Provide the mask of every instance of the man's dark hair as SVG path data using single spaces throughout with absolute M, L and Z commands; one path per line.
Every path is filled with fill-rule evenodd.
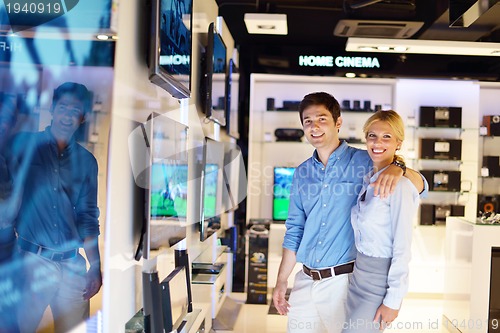
M 340 106 L 338 101 L 331 95 L 325 92 L 316 92 L 308 94 L 304 97 L 299 106 L 299 110 L 300 120 L 303 124 L 303 113 L 305 109 L 311 106 L 317 105 L 321 105 L 325 107 L 332 115 L 334 121 L 335 123 L 340 116 Z
M 60 98 L 65 94 L 71 94 L 84 103 L 84 115 L 91 110 L 92 95 L 86 87 L 85 85 L 77 83 L 71 82 L 65 82 L 55 89 L 53 96 L 52 105 L 52 109 L 56 105 Z

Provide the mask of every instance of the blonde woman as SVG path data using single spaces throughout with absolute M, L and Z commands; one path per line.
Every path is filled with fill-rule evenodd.
M 373 170 L 365 176 L 363 186 L 356 203 L 351 212 L 351 219 L 357 252 L 354 270 L 350 278 L 347 302 L 347 321 L 342 332 L 374 332 L 383 331 L 397 317 L 403 298 L 407 292 L 412 229 L 412 221 L 419 205 L 419 194 L 416 189 L 406 177 L 402 177 L 391 196 L 384 198 L 375 195 L 373 187 L 369 186 L 388 166 L 400 157 L 396 155 L 404 140 L 404 125 L 402 119 L 396 112 L 392 111 L 378 111 L 367 120 L 363 129 L 365 134 L 368 153 L 373 163 Z

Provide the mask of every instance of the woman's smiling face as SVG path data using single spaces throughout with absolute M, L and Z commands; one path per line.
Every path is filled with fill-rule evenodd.
M 373 162 L 375 168 L 378 170 L 392 163 L 396 152 L 401 146 L 401 141 L 396 138 L 396 134 L 391 126 L 385 121 L 378 120 L 372 123 L 366 132 L 366 144 L 369 155 Z

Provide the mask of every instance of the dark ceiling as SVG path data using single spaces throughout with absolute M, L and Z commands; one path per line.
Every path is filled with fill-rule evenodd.
M 319 55 L 348 54 L 345 50 L 346 37 L 335 36 L 333 32 L 340 20 L 350 20 L 423 22 L 423 26 L 410 39 L 417 39 L 486 42 L 500 43 L 500 2 L 480 0 L 315 0 L 216 0 L 219 6 L 219 15 L 223 17 L 240 51 L 240 65 L 252 72 L 300 74 L 344 76 L 343 70 L 308 69 L 300 68 L 297 64 L 299 55 Z M 384 71 L 372 72 L 367 71 L 364 75 L 386 77 L 455 77 L 494 81 L 500 81 L 500 57 L 457 56 L 371 53 L 387 65 Z M 244 21 L 244 13 L 278 13 L 287 15 L 288 36 L 248 34 Z M 478 18 L 467 27 L 461 27 L 460 15 L 472 5 L 481 7 Z M 454 23 L 455 27 L 450 27 L 450 22 Z

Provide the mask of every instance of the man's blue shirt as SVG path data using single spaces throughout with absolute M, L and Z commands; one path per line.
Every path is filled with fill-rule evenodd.
M 345 263 L 355 259 L 356 253 L 352 228 L 350 221 L 351 209 L 355 203 L 363 182 L 363 176 L 371 170 L 372 162 L 366 150 L 351 147 L 344 141 L 330 156 L 326 167 L 320 162 L 316 150 L 313 156 L 301 164 L 295 171 L 291 190 L 288 217 L 286 224 L 287 229 L 284 240 L 283 247 L 296 252 L 296 260 L 311 268 L 323 268 Z
M 99 210 L 97 206 L 97 175 L 98 169 L 97 162 L 92 154 L 72 139 L 62 152 L 58 152 L 57 144 L 48 127 L 45 131 L 36 133 L 21 133 L 15 137 L 13 148 L 13 163 L 17 164 L 15 173 L 17 181 L 21 181 L 24 187 L 21 207 L 16 222 L 16 229 L 20 237 L 37 244 L 54 249 L 63 249 L 80 247 L 86 237 L 99 235 Z

